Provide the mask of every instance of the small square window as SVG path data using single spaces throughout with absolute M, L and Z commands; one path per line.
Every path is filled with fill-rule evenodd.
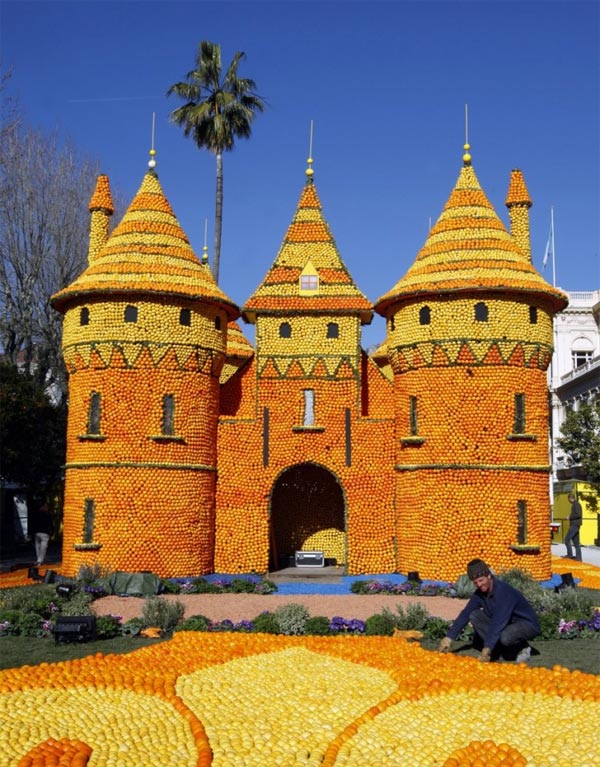
M 180 325 L 185 326 L 191 326 L 191 312 L 189 308 L 181 308 L 180 311 L 179 321 Z
M 216 330 L 221 330 L 221 318 L 218 314 L 214 319 L 214 326 Z
M 291 336 L 291 325 L 286 322 L 282 322 L 279 328 L 279 336 L 282 338 L 290 338 Z
M 138 318 L 138 311 L 137 307 L 131 305 L 126 307 L 124 317 L 125 323 L 136 323 Z
M 538 320 L 538 312 L 537 307 L 533 306 L 529 306 L 529 320 L 530 324 L 537 324 Z
M 488 308 L 486 304 L 482 302 L 480 302 L 475 305 L 474 311 L 475 315 L 475 320 L 479 322 L 488 322 Z
M 338 323 L 332 323 L 328 323 L 327 328 L 327 338 L 339 338 L 339 327 Z
M 81 326 L 85 326 L 89 324 L 90 314 L 89 308 L 85 307 L 82 307 L 80 313 L 80 324 Z
M 300 289 L 304 291 L 314 291 L 318 290 L 319 285 L 318 276 L 316 275 L 301 275 L 300 280 Z
M 431 322 L 431 312 L 429 306 L 422 306 L 419 311 L 419 321 L 421 325 L 429 325 Z

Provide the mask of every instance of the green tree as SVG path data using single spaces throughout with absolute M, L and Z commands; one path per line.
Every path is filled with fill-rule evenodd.
M 216 186 L 215 231 L 213 269 L 215 280 L 219 280 L 223 201 L 223 152 L 233 150 L 236 138 L 249 138 L 251 134 L 251 125 L 257 113 L 265 111 L 266 103 L 255 91 L 256 85 L 252 79 L 239 77 L 238 72 L 239 65 L 247 57 L 244 52 L 237 51 L 223 76 L 220 45 L 204 40 L 199 43 L 196 55 L 195 68 L 188 73 L 184 81 L 173 84 L 167 92 L 167 96 L 174 95 L 187 102 L 169 114 L 171 121 L 183 128 L 185 137 L 191 136 L 199 148 L 205 148 L 216 156 Z
M 16 365 L 1 363 L 0 368 L 0 469 L 3 479 L 25 486 L 34 493 L 44 494 L 52 485 L 60 479 L 65 458 L 66 422 L 66 408 L 64 404 L 54 405 L 43 386 L 39 384 L 31 374 L 19 370 Z
M 561 436 L 556 439 L 557 446 L 565 453 L 567 465 L 579 467 L 582 476 L 588 481 L 592 488 L 590 492 L 580 492 L 580 496 L 588 503 L 590 509 L 598 515 L 597 545 L 600 545 L 600 397 L 594 400 L 581 401 L 576 409 L 569 410 L 565 419 L 560 428 Z

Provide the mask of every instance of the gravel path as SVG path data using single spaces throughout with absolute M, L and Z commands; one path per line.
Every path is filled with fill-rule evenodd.
M 312 616 L 341 617 L 347 619 L 365 619 L 386 607 L 396 613 L 396 605 L 402 605 L 405 611 L 410 603 L 420 602 L 430 615 L 450 620 L 454 619 L 466 603 L 464 600 L 434 596 L 425 598 L 405 595 L 277 595 L 229 594 L 166 595 L 165 598 L 181 602 L 185 608 L 185 617 L 201 614 L 214 621 L 229 619 L 235 622 L 242 620 L 251 620 L 264 611 L 273 611 L 283 604 L 304 604 Z M 141 617 L 144 599 L 133 597 L 106 596 L 94 602 L 93 607 L 97 615 L 109 614 L 121 616 L 125 620 L 135 617 Z

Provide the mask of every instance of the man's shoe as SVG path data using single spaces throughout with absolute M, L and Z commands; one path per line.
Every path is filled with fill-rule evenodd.
M 515 660 L 516 663 L 526 663 L 530 661 L 531 655 L 531 648 L 532 647 L 528 646 L 520 650 Z

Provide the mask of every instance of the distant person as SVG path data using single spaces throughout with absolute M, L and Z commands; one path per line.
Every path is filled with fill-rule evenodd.
M 53 527 L 51 514 L 48 505 L 45 501 L 41 501 L 38 506 L 35 513 L 33 522 L 35 553 L 36 551 L 36 559 L 35 566 L 42 566 L 46 557 L 48 546 Z
M 475 632 L 473 645 L 481 648 L 480 659 L 485 662 L 494 660 L 501 655 L 518 663 L 524 663 L 529 661 L 531 654 L 530 640 L 541 633 L 538 617 L 534 609 L 521 592 L 493 575 L 485 562 L 480 559 L 472 559 L 467 566 L 467 575 L 476 587 L 476 591 L 451 626 L 446 637 L 441 640 L 439 647 L 440 652 L 449 652 L 453 640 L 457 639 L 464 627 L 470 622 Z
M 580 530 L 582 523 L 582 507 L 580 503 L 577 499 L 574 493 L 570 493 L 568 499 L 571 504 L 571 508 L 569 518 L 569 528 L 564 540 L 566 548 L 566 555 L 562 558 L 568 558 L 582 561 L 581 547 L 580 542 Z M 575 550 L 575 556 L 573 556 L 573 552 L 570 544 L 573 543 Z

